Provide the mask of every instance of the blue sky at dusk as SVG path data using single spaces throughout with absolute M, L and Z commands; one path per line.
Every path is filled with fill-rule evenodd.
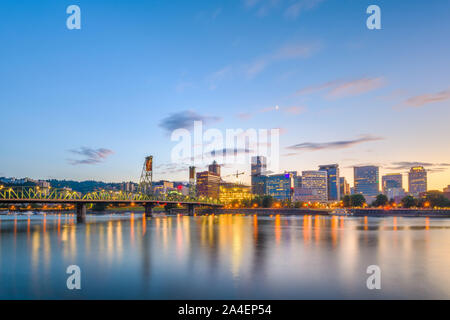
M 0 140 L 0 176 L 117 181 L 138 180 L 144 157 L 150 154 L 155 156 L 155 179 L 187 180 L 187 172 L 168 169 L 171 150 L 176 143 L 170 141 L 168 120 L 182 119 L 185 114 L 207 120 L 208 126 L 223 130 L 230 128 L 281 128 L 280 145 L 280 170 L 313 170 L 320 164 L 339 163 L 344 176 L 352 183 L 352 165 L 378 164 L 382 174 L 390 172 L 406 172 L 409 166 L 422 162 L 429 171 L 429 188 L 440 189 L 450 184 L 450 64 L 449 19 L 450 3 L 446 1 L 247 0 L 201 1 L 102 1 L 98 0 L 80 1 L 49 0 L 33 1 L 2 0 L 0 4 L 0 101 L 2 136 Z M 66 7 L 76 3 L 81 9 L 82 30 L 67 30 Z M 368 30 L 366 8 L 372 4 L 380 5 L 382 16 L 382 30 Z M 224 173 L 230 173 L 238 168 L 228 167 Z

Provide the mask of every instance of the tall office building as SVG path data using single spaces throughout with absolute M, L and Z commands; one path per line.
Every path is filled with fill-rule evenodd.
M 217 175 L 220 176 L 220 166 L 216 161 L 212 161 L 214 162 L 208 167 L 208 171 Z
M 369 197 L 376 197 L 379 193 L 379 167 L 375 166 L 362 166 L 358 167 L 354 167 L 354 194 L 363 194 L 366 198 Z
M 267 176 L 266 183 L 266 193 L 272 197 L 277 200 L 291 200 L 294 188 L 294 179 L 292 173 L 286 173 L 284 174 L 280 174 Z
M 328 200 L 332 201 L 336 201 L 340 200 L 340 191 L 339 170 L 339 165 L 337 164 L 332 164 L 330 165 L 320 165 L 319 167 L 319 171 L 323 171 L 327 173 L 327 186 Z
M 317 171 L 303 171 L 302 173 L 301 186 L 295 189 L 294 197 L 294 201 L 315 202 L 328 202 L 328 191 L 327 176 L 327 172 L 319 170 Z
M 200 172 L 196 174 L 197 185 L 196 186 L 197 195 L 215 199 L 219 199 L 219 195 L 220 177 L 218 174 L 208 171 L 203 171 L 205 172 Z
M 384 194 L 386 194 L 388 190 L 388 189 L 397 188 L 403 188 L 402 175 L 402 174 L 397 173 L 393 173 L 391 174 L 387 174 L 383 176 L 382 177 L 382 189 Z
M 266 178 L 265 173 L 267 168 L 266 157 L 262 156 L 254 156 L 251 160 L 251 181 L 252 193 L 256 195 L 264 195 L 266 192 Z
M 409 172 L 408 175 L 409 194 L 414 195 L 412 196 L 418 197 L 422 192 L 426 192 L 427 190 L 427 173 L 423 166 L 419 166 L 417 167 L 412 167 Z
M 345 177 L 341 177 L 339 178 L 340 184 L 340 195 L 342 200 L 343 196 L 351 194 L 350 186 L 348 182 L 347 182 Z

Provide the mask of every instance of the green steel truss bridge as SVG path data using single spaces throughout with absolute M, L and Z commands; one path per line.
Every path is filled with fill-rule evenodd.
M 199 206 L 218 207 L 223 206 L 219 201 L 211 198 L 186 196 L 176 194 L 155 196 L 141 193 L 136 193 L 117 191 L 108 191 L 104 190 L 92 192 L 84 194 L 66 189 L 30 187 L 6 187 L 0 186 L 0 203 L 16 204 L 25 203 L 32 203 L 75 204 L 77 207 L 77 215 L 82 221 L 85 217 L 86 213 L 86 204 L 91 203 L 120 204 L 131 204 L 142 205 L 145 209 L 146 216 L 151 216 L 153 207 L 160 205 L 183 205 L 188 207 L 190 215 L 194 213 L 194 208 Z

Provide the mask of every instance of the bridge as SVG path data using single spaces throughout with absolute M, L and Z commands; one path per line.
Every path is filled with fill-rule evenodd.
M 77 218 L 77 222 L 85 222 L 87 205 L 96 203 L 107 204 L 133 204 L 143 206 L 147 217 L 151 217 L 153 213 L 153 207 L 161 205 L 180 205 L 187 206 L 189 215 L 194 215 L 195 211 L 195 207 L 203 206 L 212 207 L 222 207 L 222 204 L 217 200 L 211 198 L 186 196 L 177 194 L 167 195 L 155 195 L 140 193 L 136 193 L 117 191 L 111 191 L 101 190 L 84 194 L 74 191 L 66 189 L 30 187 L 6 187 L 0 186 L 0 203 L 13 204 L 27 203 L 72 204 L 76 206 Z

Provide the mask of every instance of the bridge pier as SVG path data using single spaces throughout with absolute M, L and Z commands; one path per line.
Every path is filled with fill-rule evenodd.
M 152 217 L 153 215 L 153 209 L 155 205 L 154 203 L 146 203 L 144 204 L 145 212 L 145 216 L 148 217 Z
M 78 203 L 76 204 L 77 222 L 80 223 L 84 223 L 86 219 L 86 204 L 84 203 Z
M 195 212 L 195 205 L 191 204 L 188 204 L 188 215 L 190 216 L 194 216 Z

